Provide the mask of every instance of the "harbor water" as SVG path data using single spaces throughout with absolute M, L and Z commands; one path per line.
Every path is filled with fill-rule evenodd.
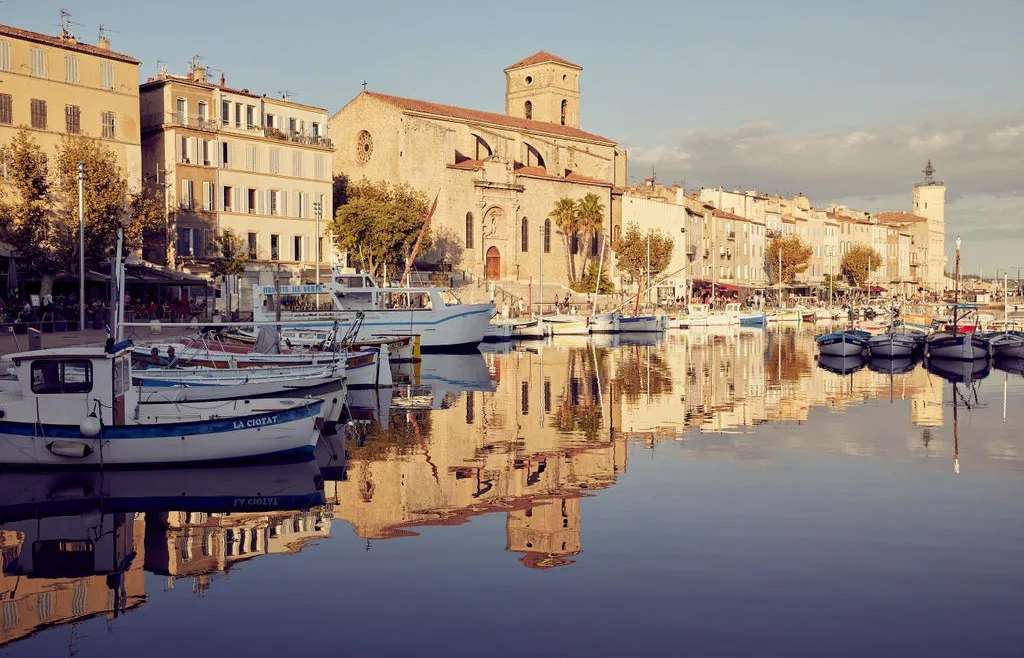
M 830 369 L 817 363 L 813 327 L 772 330 L 727 327 L 656 334 L 613 335 L 482 346 L 479 354 L 427 354 L 421 363 L 396 366 L 394 389 L 350 391 L 353 420 L 322 439 L 313 462 L 104 473 L 0 471 L 0 656 L 263 656 L 342 655 L 407 656 L 839 655 L 1020 656 L 1024 636 L 1018 617 L 1024 604 L 1024 436 L 1024 378 L 1010 366 L 952 372 L 918 363 L 902 369 L 868 362 Z

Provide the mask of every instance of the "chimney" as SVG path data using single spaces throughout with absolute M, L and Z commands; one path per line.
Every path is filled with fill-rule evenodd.
M 191 71 L 191 78 L 193 82 L 197 82 L 204 83 L 207 81 L 207 72 L 206 67 L 202 66 L 195 66 Z
M 222 88 L 226 87 L 226 77 L 223 71 L 220 77 L 220 81 L 219 86 Z
M 111 47 L 110 39 L 105 36 L 100 36 L 97 41 L 96 46 L 101 49 L 109 51 Z

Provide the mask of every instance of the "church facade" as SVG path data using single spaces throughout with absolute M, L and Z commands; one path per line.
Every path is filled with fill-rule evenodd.
M 501 114 L 378 93 L 364 90 L 330 118 L 329 129 L 335 144 L 334 170 L 355 182 L 363 179 L 407 184 L 438 202 L 431 224 L 434 245 L 420 259 L 462 271 L 472 279 L 527 285 L 568 283 L 569 252 L 574 251 L 579 261 L 600 253 L 619 231 L 621 196 L 627 177 L 627 155 L 613 140 L 579 129 L 581 67 L 543 50 L 506 68 L 506 112 Z M 589 242 L 563 234 L 548 216 L 559 198 L 579 199 L 596 193 L 604 209 L 601 235 Z

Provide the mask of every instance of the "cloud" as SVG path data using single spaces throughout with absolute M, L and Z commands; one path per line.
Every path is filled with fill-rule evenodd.
M 1024 112 L 1001 114 L 966 114 L 930 115 L 911 122 L 859 126 L 850 130 L 806 134 L 771 121 L 755 121 L 728 127 L 683 129 L 669 134 L 661 146 L 629 145 L 631 170 L 642 177 L 653 167 L 664 181 L 684 181 L 688 188 L 722 185 L 727 188 L 756 189 L 771 193 L 807 193 L 819 207 L 834 201 L 865 210 L 910 209 L 912 184 L 922 179 L 921 169 L 930 158 L 948 189 L 946 214 L 948 234 L 962 234 L 966 243 L 964 263 L 1015 267 L 1024 252 Z
M 689 187 L 698 185 L 755 188 L 770 192 L 804 192 L 816 199 L 855 195 L 901 193 L 921 178 L 920 170 L 929 157 L 949 187 L 951 198 L 974 193 L 997 194 L 1024 193 L 1024 112 L 998 115 L 933 115 L 914 122 L 864 126 L 853 130 L 803 134 L 768 120 L 749 122 L 732 127 L 683 129 L 666 136 L 660 145 L 626 144 L 636 172 L 648 172 L 653 165 L 664 180 L 686 180 Z

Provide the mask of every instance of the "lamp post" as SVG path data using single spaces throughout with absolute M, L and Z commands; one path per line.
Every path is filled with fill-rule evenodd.
M 321 251 L 321 232 L 322 204 L 319 200 L 314 203 L 314 213 L 316 221 L 315 264 L 316 269 L 315 276 L 315 281 L 317 288 L 317 292 L 315 296 L 315 307 L 318 312 L 320 303 L 320 293 L 319 295 L 320 279 Z
M 79 286 L 79 331 L 84 331 L 85 327 L 85 261 L 84 248 L 85 244 L 84 231 L 84 187 L 85 173 L 84 162 L 78 162 L 78 208 L 79 230 L 79 275 L 80 279 Z

